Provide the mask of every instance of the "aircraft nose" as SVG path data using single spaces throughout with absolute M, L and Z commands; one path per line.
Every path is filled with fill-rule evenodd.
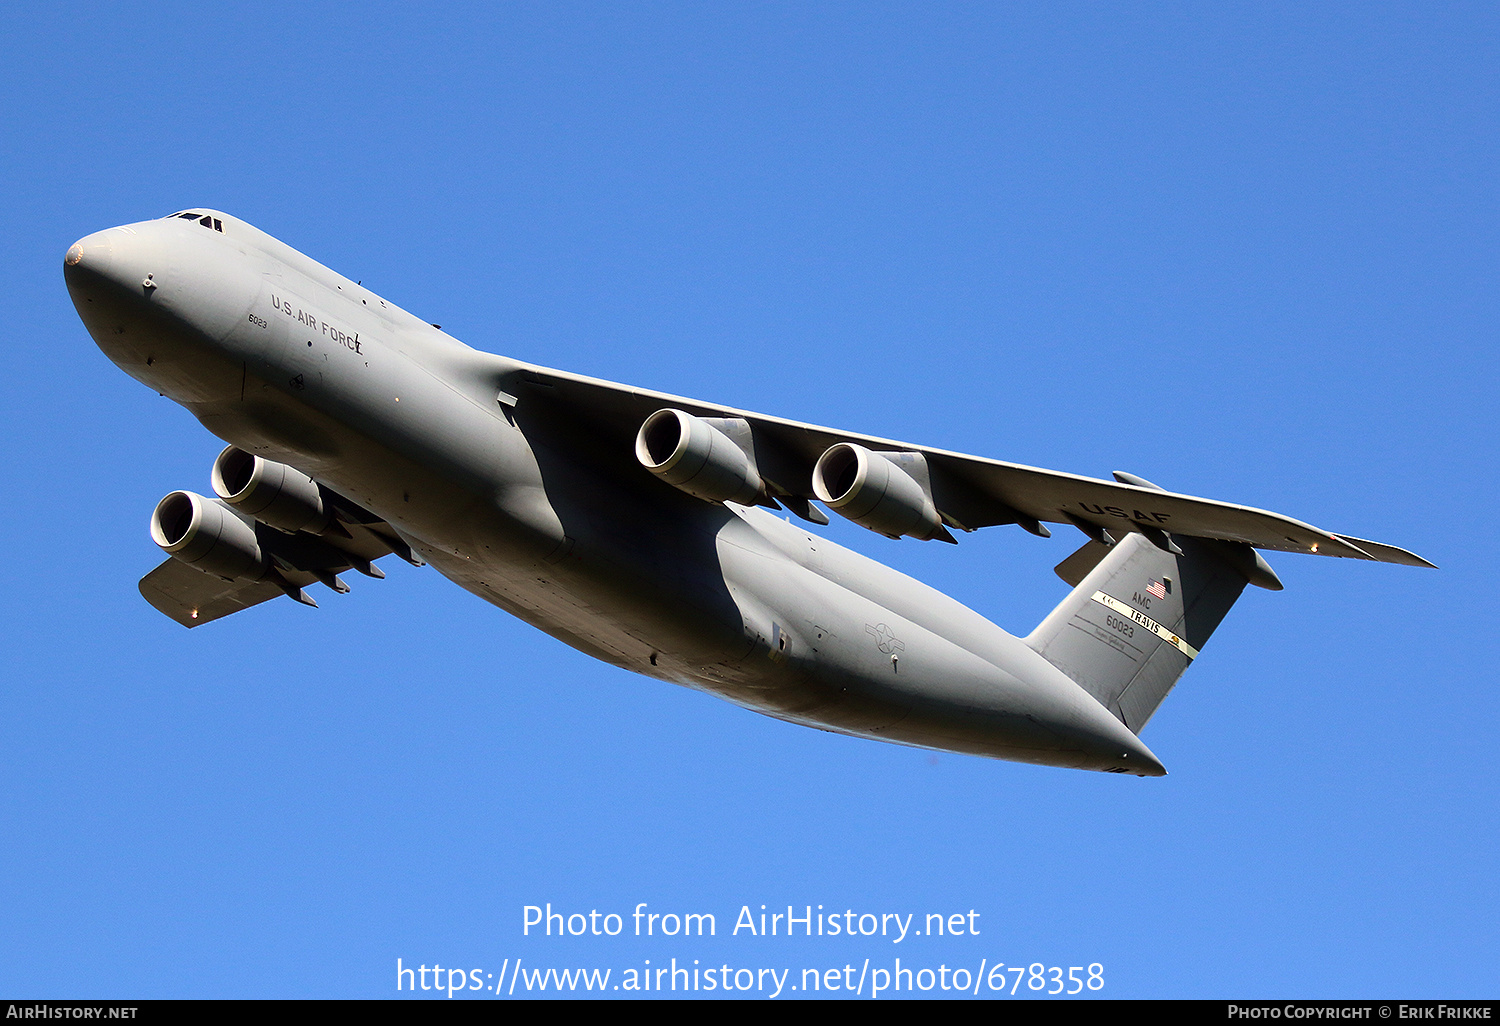
M 117 265 L 110 231 L 101 231 L 84 237 L 73 243 L 67 251 L 64 261 L 64 274 L 70 288 L 94 286 L 117 281 L 121 269 Z
M 146 264 L 150 262 L 139 241 L 129 229 L 113 228 L 86 236 L 69 246 L 64 259 L 64 274 L 66 282 L 75 299 L 116 291 L 125 292 L 138 297 L 154 289 L 153 272 Z
M 64 262 L 66 268 L 78 268 L 86 265 L 90 269 L 97 268 L 108 263 L 112 253 L 112 237 L 119 232 L 115 228 L 88 235 L 74 242 L 67 251 Z

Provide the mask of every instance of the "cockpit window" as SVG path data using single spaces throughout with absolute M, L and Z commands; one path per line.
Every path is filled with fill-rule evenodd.
M 166 219 L 178 218 L 196 220 L 204 227 L 223 232 L 222 221 L 209 215 L 191 211 L 186 211 L 171 215 Z

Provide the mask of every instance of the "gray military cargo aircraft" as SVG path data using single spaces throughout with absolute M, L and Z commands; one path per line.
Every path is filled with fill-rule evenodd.
M 342 594 L 346 570 L 382 578 L 376 560 L 391 553 L 420 566 L 424 560 L 462 587 L 598 659 L 807 726 L 901 744 L 1041 764 L 1152 776 L 1166 770 L 1137 736 L 1248 583 L 1279 591 L 1282 585 L 1257 549 L 1432 566 L 1403 549 L 1328 532 L 1276 513 L 1169 492 L 1124 472 L 1108 482 L 809 425 L 544 368 L 475 350 L 246 223 L 220 211 L 197 209 L 88 235 L 66 251 L 65 280 L 80 317 L 102 351 L 132 377 L 183 405 L 228 445 L 212 466 L 213 497 L 173 491 L 156 506 L 149 531 L 169 557 L 139 583 L 146 601 L 187 628 L 283 595 L 315 606 L 306 589 L 316 581 Z M 1014 637 L 948 596 L 772 514 L 782 507 L 816 526 L 830 522 L 814 500 L 880 535 L 954 542 L 953 532 L 1009 523 L 1045 537 L 1048 523 L 1076 526 L 1088 540 L 1056 569 L 1074 590 L 1027 638 Z

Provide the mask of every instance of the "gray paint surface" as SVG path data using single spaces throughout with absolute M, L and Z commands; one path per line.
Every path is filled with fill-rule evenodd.
M 1137 479 L 1103 481 L 823 428 L 574 375 L 476 351 L 240 220 L 213 210 L 99 231 L 73 245 L 64 261 L 67 284 L 82 320 L 103 352 L 126 372 L 181 404 L 233 448 L 307 476 L 332 513 L 295 534 L 253 521 L 229 580 L 173 557 L 142 580 L 142 595 L 174 620 L 192 627 L 284 594 L 312 604 L 307 588 L 350 569 L 379 575 L 370 562 L 390 552 L 431 565 L 457 584 L 594 657 L 791 721 L 873 739 L 1042 764 L 1151 775 L 1166 772 L 1136 735 L 1247 583 L 1275 582 L 1254 548 L 1431 566 L 1406 550 L 1331 533 L 1271 512 L 1163 491 Z M 1045 523 L 1072 524 L 1094 539 L 1058 570 L 1078 588 L 1023 642 L 946 595 L 786 521 L 762 505 L 825 523 L 813 500 L 820 458 L 840 447 L 840 487 L 880 489 L 847 506 L 875 531 L 951 540 L 951 532 L 1007 523 L 1045 534 Z M 652 444 L 667 445 L 674 424 L 699 447 L 678 460 L 637 457 L 637 431 L 660 410 L 679 411 Z M 1152 616 L 1145 589 L 1173 584 Z

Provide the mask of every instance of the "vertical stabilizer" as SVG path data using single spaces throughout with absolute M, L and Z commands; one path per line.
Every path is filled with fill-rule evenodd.
M 1243 591 L 1249 577 L 1242 566 L 1254 566 L 1254 552 L 1248 546 L 1179 536 L 1170 539 L 1181 553 L 1170 552 L 1139 533 L 1129 533 L 1109 548 L 1093 540 L 1057 569 L 1079 571 L 1102 554 L 1070 594 L 1026 639 L 1027 644 L 1084 688 L 1134 732 L 1139 733 Z

